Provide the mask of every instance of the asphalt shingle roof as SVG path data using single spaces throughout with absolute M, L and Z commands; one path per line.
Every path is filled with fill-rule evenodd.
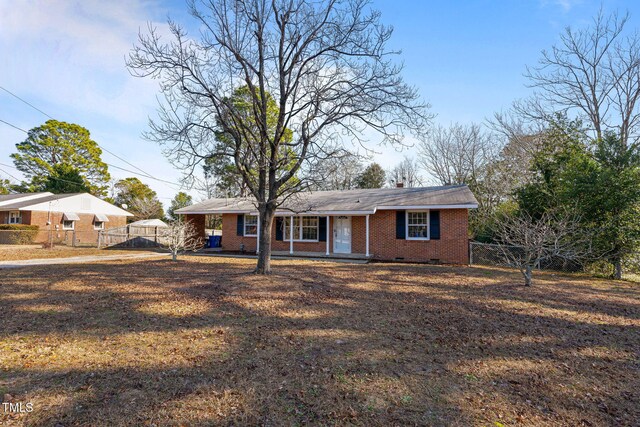
M 372 213 L 381 208 L 388 208 L 396 207 L 400 209 L 416 207 L 427 208 L 431 206 L 473 208 L 477 207 L 477 202 L 472 193 L 466 185 L 408 188 L 361 189 L 355 190 L 321 191 L 302 193 L 291 198 L 278 208 L 277 213 L 291 213 L 316 212 L 320 213 L 337 212 Z M 250 198 L 221 198 L 211 199 L 175 211 L 181 214 L 198 214 L 242 213 L 255 211 L 255 201 Z
M 18 209 L 40 203 L 63 199 L 69 197 L 77 195 L 82 193 L 54 194 L 44 193 L 39 197 L 33 198 L 29 198 L 26 200 L 20 200 L 20 198 L 16 198 L 15 197 L 16 201 L 12 203 L 2 204 L 0 206 L 0 210 L 5 210 Z M 30 195 L 34 195 L 36 193 L 31 193 L 27 194 L 21 194 L 22 197 Z M 0 203 L 1 202 L 12 199 L 0 199 Z
M 23 198 L 29 196 L 43 195 L 48 195 L 51 193 L 44 192 L 42 193 L 22 193 L 12 194 L 0 195 L 0 202 L 1 202 L 18 199 Z

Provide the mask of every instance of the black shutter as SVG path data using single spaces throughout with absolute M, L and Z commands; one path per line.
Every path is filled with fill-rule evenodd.
M 397 211 L 396 212 L 396 239 L 405 239 L 406 237 L 406 214 L 404 210 L 399 210 Z
M 278 241 L 282 241 L 283 239 L 283 232 L 284 218 L 282 217 L 276 217 L 275 220 L 276 231 L 275 232 L 276 240 Z
M 429 226 L 430 228 L 430 239 L 436 240 L 440 240 L 440 210 L 431 210 L 429 214 L 430 222 Z
M 325 217 L 319 217 L 318 223 L 319 225 L 318 233 L 319 241 L 326 242 L 327 238 L 327 218 Z
M 238 215 L 237 216 L 237 235 L 239 236 L 243 236 L 244 234 L 244 215 L 240 214 Z

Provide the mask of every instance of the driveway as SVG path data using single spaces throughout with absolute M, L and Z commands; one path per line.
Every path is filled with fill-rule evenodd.
M 0 261 L 0 269 L 20 268 L 23 267 L 48 265 L 71 264 L 79 264 L 106 261 L 115 261 L 135 259 L 152 258 L 166 257 L 170 254 L 155 253 L 147 254 L 126 254 L 110 255 L 88 256 L 83 256 L 60 258 L 49 258 L 22 260 Z

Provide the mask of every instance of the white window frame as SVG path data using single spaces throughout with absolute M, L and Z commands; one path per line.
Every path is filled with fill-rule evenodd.
M 293 227 L 294 233 L 294 237 L 293 242 L 319 242 L 319 216 L 294 216 L 294 223 Z M 290 232 L 290 216 L 285 216 L 283 223 L 283 241 L 290 242 L 292 237 L 286 235 Z M 316 239 L 303 239 L 303 228 L 316 229 Z M 316 225 L 304 225 L 304 218 L 316 218 Z
M 75 228 L 75 221 L 71 220 L 63 220 L 62 223 L 62 229 L 65 230 L 74 230 Z M 64 224 L 68 222 L 71 222 L 71 227 L 68 227 Z
M 94 226 L 94 230 L 103 230 L 105 229 L 105 225 L 104 221 L 94 221 L 93 228 Z M 99 223 L 99 227 L 98 225 Z
M 20 211 L 10 211 L 9 214 L 7 221 L 8 219 L 8 224 L 22 224 L 22 216 Z
M 243 235 L 246 237 L 257 237 L 257 233 L 259 217 L 256 215 L 245 214 L 244 216 L 243 225 Z M 255 226 L 256 228 L 256 233 L 252 234 L 247 233 L 247 223 L 248 225 L 247 219 L 248 217 L 252 217 L 256 218 Z M 252 226 L 255 224 L 251 224 Z
M 430 240 L 430 231 L 431 233 L 430 224 L 430 210 L 407 210 L 405 213 L 405 240 L 417 240 L 426 241 Z M 409 237 L 409 213 L 426 213 L 426 224 L 411 224 L 411 226 L 426 226 L 427 230 L 427 237 Z

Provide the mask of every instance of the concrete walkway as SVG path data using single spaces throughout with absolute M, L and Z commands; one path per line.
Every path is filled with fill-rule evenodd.
M 118 255 L 83 256 L 60 258 L 49 258 L 22 260 L 4 261 L 0 261 L 0 270 L 3 269 L 17 268 L 33 266 L 72 264 L 79 264 L 106 261 L 117 261 L 135 259 L 156 258 L 163 257 L 167 257 L 171 254 L 157 253 L 148 253 L 144 254 Z

